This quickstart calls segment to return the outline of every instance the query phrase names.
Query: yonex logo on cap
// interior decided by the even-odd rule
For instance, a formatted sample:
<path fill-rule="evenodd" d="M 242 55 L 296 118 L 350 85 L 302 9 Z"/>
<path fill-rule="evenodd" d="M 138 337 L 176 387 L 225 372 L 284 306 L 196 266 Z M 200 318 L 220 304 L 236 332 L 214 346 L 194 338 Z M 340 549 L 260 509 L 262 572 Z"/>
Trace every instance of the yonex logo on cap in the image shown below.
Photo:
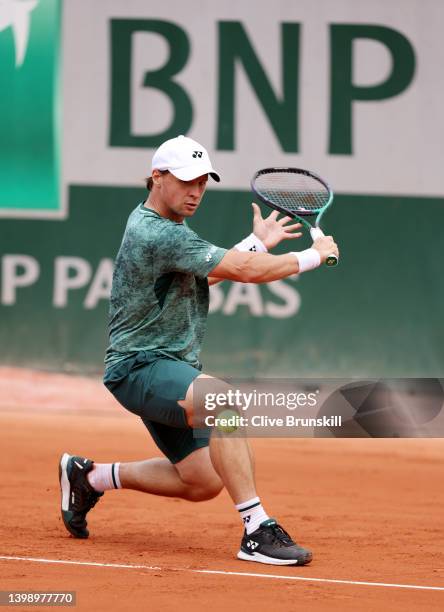
<path fill-rule="evenodd" d="M 201 151 L 194 151 L 192 157 L 195 158 L 201 158 L 203 154 L 203 152 Z"/>

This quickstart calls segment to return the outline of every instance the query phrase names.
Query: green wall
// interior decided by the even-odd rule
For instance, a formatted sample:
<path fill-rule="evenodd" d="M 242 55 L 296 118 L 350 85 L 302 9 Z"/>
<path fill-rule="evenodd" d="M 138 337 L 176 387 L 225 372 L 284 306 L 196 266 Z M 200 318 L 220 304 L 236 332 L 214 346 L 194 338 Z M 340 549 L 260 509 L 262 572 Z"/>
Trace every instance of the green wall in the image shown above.
<path fill-rule="evenodd" d="M 276 318 L 267 311 L 266 304 L 282 305 L 283 299 L 268 287 L 255 288 L 233 306 L 228 314 L 223 313 L 223 304 L 234 285 L 226 281 L 217 290 L 219 307 L 210 315 L 203 359 L 205 370 L 221 375 L 250 376 L 270 375 L 309 376 L 440 377 L 444 361 L 444 330 L 441 307 L 444 302 L 440 257 L 441 241 L 432 238 L 436 228 L 444 223 L 444 201 L 440 199 L 387 198 L 337 195 L 333 206 L 325 220 L 325 227 L 334 234 L 341 249 L 340 265 L 335 269 L 321 269 L 284 282 L 300 299 L 300 307 L 294 315 Z M 117 252 L 128 214 L 144 196 L 144 189 L 74 186 L 69 189 L 69 220 L 0 220 L 1 251 L 0 362 L 56 369 L 95 372 L 101 371 L 106 340 L 107 296 L 109 289 L 111 261 Z M 250 193 L 236 191 L 208 191 L 200 209 L 190 224 L 200 235 L 221 246 L 230 246 L 249 232 L 251 226 Z M 80 258 L 91 266 L 91 276 L 82 287 L 66 290 L 66 304 L 55 305 L 55 261 L 62 256 Z M 13 255 L 25 255 L 38 261 L 39 276 L 31 285 L 16 288 L 14 296 L 5 273 L 7 258 Z M 309 243 L 302 240 L 284 247 L 302 249 Z M 25 271 L 18 265 L 14 270 L 17 277 Z M 76 268 L 70 276 L 80 273 Z"/>

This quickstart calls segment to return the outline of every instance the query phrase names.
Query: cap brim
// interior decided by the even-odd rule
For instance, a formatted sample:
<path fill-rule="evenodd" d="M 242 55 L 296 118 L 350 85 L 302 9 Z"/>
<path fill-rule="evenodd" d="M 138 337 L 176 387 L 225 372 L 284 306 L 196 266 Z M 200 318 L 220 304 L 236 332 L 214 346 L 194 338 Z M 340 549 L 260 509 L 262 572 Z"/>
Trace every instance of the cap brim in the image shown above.
<path fill-rule="evenodd" d="M 220 182 L 221 179 L 220 176 L 211 166 L 205 165 L 198 166 L 197 164 L 192 166 L 178 169 L 169 169 L 170 172 L 179 179 L 185 181 L 190 181 L 195 179 L 208 173 L 216 182 Z"/>

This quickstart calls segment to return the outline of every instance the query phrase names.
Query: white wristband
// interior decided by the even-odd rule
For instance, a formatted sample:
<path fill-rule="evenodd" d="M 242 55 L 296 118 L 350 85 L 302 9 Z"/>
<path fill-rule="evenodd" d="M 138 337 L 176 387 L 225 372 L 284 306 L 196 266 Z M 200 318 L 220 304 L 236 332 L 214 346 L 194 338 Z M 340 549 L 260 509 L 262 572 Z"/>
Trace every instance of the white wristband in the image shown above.
<path fill-rule="evenodd" d="M 251 234 L 233 247 L 242 252 L 249 252 L 247 251 L 255 252 L 264 253 L 269 251 L 267 249 L 260 239 L 256 237 L 254 233 Z"/>
<path fill-rule="evenodd" d="M 321 258 L 319 253 L 315 248 L 310 248 L 300 252 L 291 252 L 297 259 L 299 263 L 299 274 L 316 268 L 321 264 Z"/>

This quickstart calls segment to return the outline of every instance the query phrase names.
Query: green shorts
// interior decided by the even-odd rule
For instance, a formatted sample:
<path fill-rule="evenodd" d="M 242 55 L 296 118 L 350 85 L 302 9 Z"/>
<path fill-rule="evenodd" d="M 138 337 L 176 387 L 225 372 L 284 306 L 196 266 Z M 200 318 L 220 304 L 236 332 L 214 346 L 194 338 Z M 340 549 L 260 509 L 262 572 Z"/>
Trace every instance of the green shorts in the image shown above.
<path fill-rule="evenodd" d="M 183 400 L 190 385 L 201 372 L 197 369 L 184 362 L 161 356 L 149 351 L 141 351 L 135 355 L 106 369 L 103 383 L 114 396 L 126 409 L 139 416 L 149 431 L 160 450 L 165 454 L 172 463 L 177 463 L 194 451 L 209 445 L 210 430 L 199 430 L 199 436 L 195 437 L 192 429 L 187 423 L 185 410 L 178 404 L 178 400 Z"/>

